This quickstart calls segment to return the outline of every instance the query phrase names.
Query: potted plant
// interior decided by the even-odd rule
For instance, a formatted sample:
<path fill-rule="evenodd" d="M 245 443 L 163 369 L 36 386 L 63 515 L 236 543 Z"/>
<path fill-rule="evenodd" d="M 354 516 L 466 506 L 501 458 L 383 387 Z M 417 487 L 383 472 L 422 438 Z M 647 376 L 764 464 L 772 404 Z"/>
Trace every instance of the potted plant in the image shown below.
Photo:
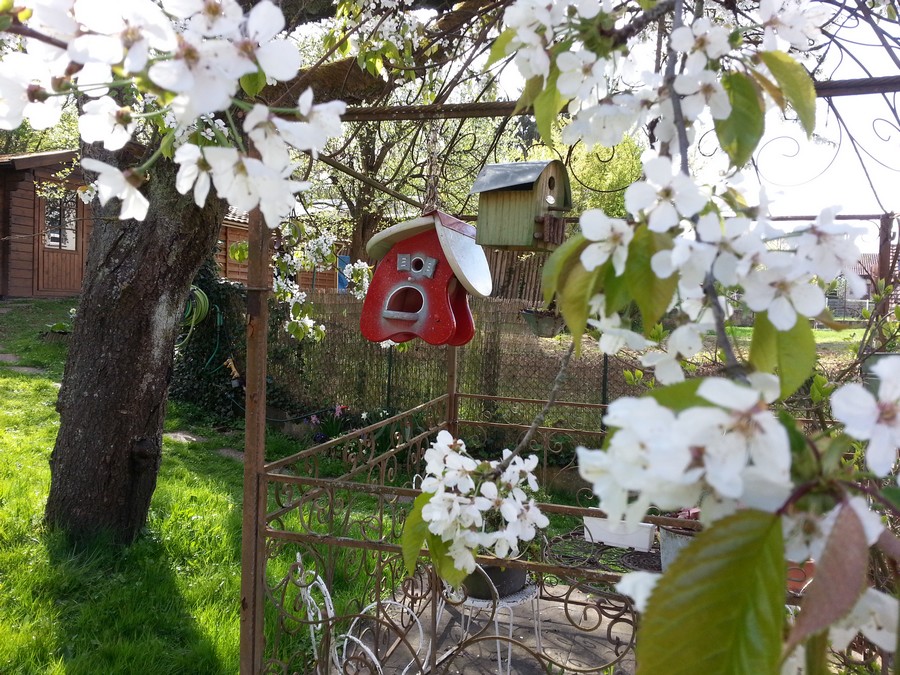
<path fill-rule="evenodd" d="M 449 432 L 441 431 L 425 455 L 426 468 L 420 494 L 407 518 L 401 538 L 404 559 L 409 575 L 414 573 L 418 557 L 424 542 L 437 574 L 453 587 L 465 586 L 470 596 L 490 598 L 493 594 L 489 585 L 480 589 L 476 586 L 482 574 L 466 579 L 476 571 L 476 555 L 486 553 L 499 559 L 496 565 L 485 565 L 485 572 L 498 593 L 509 594 L 521 589 L 525 582 L 524 570 L 504 566 L 501 561 L 520 555 L 520 544 L 533 541 L 539 529 L 550 524 L 531 494 L 539 488 L 534 472 L 538 462 L 536 455 L 525 458 L 505 449 L 500 460 L 478 460 L 470 456 L 463 442 L 453 438 Z"/>

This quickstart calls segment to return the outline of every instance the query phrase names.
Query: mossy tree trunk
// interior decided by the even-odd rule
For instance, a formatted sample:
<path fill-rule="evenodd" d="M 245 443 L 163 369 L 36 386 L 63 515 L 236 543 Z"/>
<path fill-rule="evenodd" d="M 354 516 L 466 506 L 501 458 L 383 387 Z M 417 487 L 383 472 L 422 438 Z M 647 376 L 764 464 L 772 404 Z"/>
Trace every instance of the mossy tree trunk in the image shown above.
<path fill-rule="evenodd" d="M 57 408 L 60 414 L 60 428 L 51 459 L 51 486 L 46 511 L 47 522 L 76 538 L 106 535 L 123 544 L 133 541 L 145 524 L 160 465 L 163 424 L 175 340 L 189 287 L 202 261 L 213 250 L 224 209 L 215 198 L 202 210 L 174 190 L 175 165 L 167 161 L 158 162 L 145 192 L 152 204 L 145 222 L 117 220 L 118 201 L 96 209 L 80 302 Z"/>

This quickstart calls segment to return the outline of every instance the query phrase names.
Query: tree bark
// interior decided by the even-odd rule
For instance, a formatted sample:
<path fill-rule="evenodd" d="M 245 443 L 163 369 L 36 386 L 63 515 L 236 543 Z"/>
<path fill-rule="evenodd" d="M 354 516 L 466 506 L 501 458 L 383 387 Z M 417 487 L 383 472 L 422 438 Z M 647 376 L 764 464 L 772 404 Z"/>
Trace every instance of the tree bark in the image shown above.
<path fill-rule="evenodd" d="M 105 534 L 122 543 L 131 543 L 145 524 L 160 465 L 163 425 L 174 346 L 187 293 L 200 264 L 213 248 L 224 211 L 221 201 L 212 198 L 202 210 L 174 190 L 175 165 L 163 159 L 155 165 L 152 179 L 144 191 L 152 204 L 145 222 L 117 220 L 118 201 L 96 210 L 82 292 L 57 408 L 60 414 L 60 428 L 51 459 L 51 485 L 46 510 L 46 521 L 77 539 Z"/>

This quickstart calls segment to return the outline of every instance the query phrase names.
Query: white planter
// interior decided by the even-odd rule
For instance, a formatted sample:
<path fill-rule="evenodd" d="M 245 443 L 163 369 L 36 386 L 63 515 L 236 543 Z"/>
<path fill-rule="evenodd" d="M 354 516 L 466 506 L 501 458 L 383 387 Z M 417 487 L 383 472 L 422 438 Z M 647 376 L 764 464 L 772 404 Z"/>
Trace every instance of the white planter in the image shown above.
<path fill-rule="evenodd" d="M 656 526 L 642 522 L 635 525 L 628 525 L 622 521 L 610 521 L 606 518 L 585 516 L 584 521 L 585 539 L 594 543 L 600 543 L 621 548 L 632 548 L 646 552 L 650 550 L 652 545 Z"/>

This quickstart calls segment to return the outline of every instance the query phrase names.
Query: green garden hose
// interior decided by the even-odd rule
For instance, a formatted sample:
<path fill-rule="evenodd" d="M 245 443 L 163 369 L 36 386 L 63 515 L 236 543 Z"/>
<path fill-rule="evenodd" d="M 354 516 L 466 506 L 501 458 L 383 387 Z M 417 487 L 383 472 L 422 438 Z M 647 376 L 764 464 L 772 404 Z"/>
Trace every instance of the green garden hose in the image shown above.
<path fill-rule="evenodd" d="M 188 328 L 188 331 L 184 338 L 177 342 L 175 348 L 182 348 L 188 341 L 195 326 L 204 321 L 208 314 L 210 306 L 209 299 L 203 290 L 196 286 L 192 285 L 184 308 L 181 325 Z"/>

